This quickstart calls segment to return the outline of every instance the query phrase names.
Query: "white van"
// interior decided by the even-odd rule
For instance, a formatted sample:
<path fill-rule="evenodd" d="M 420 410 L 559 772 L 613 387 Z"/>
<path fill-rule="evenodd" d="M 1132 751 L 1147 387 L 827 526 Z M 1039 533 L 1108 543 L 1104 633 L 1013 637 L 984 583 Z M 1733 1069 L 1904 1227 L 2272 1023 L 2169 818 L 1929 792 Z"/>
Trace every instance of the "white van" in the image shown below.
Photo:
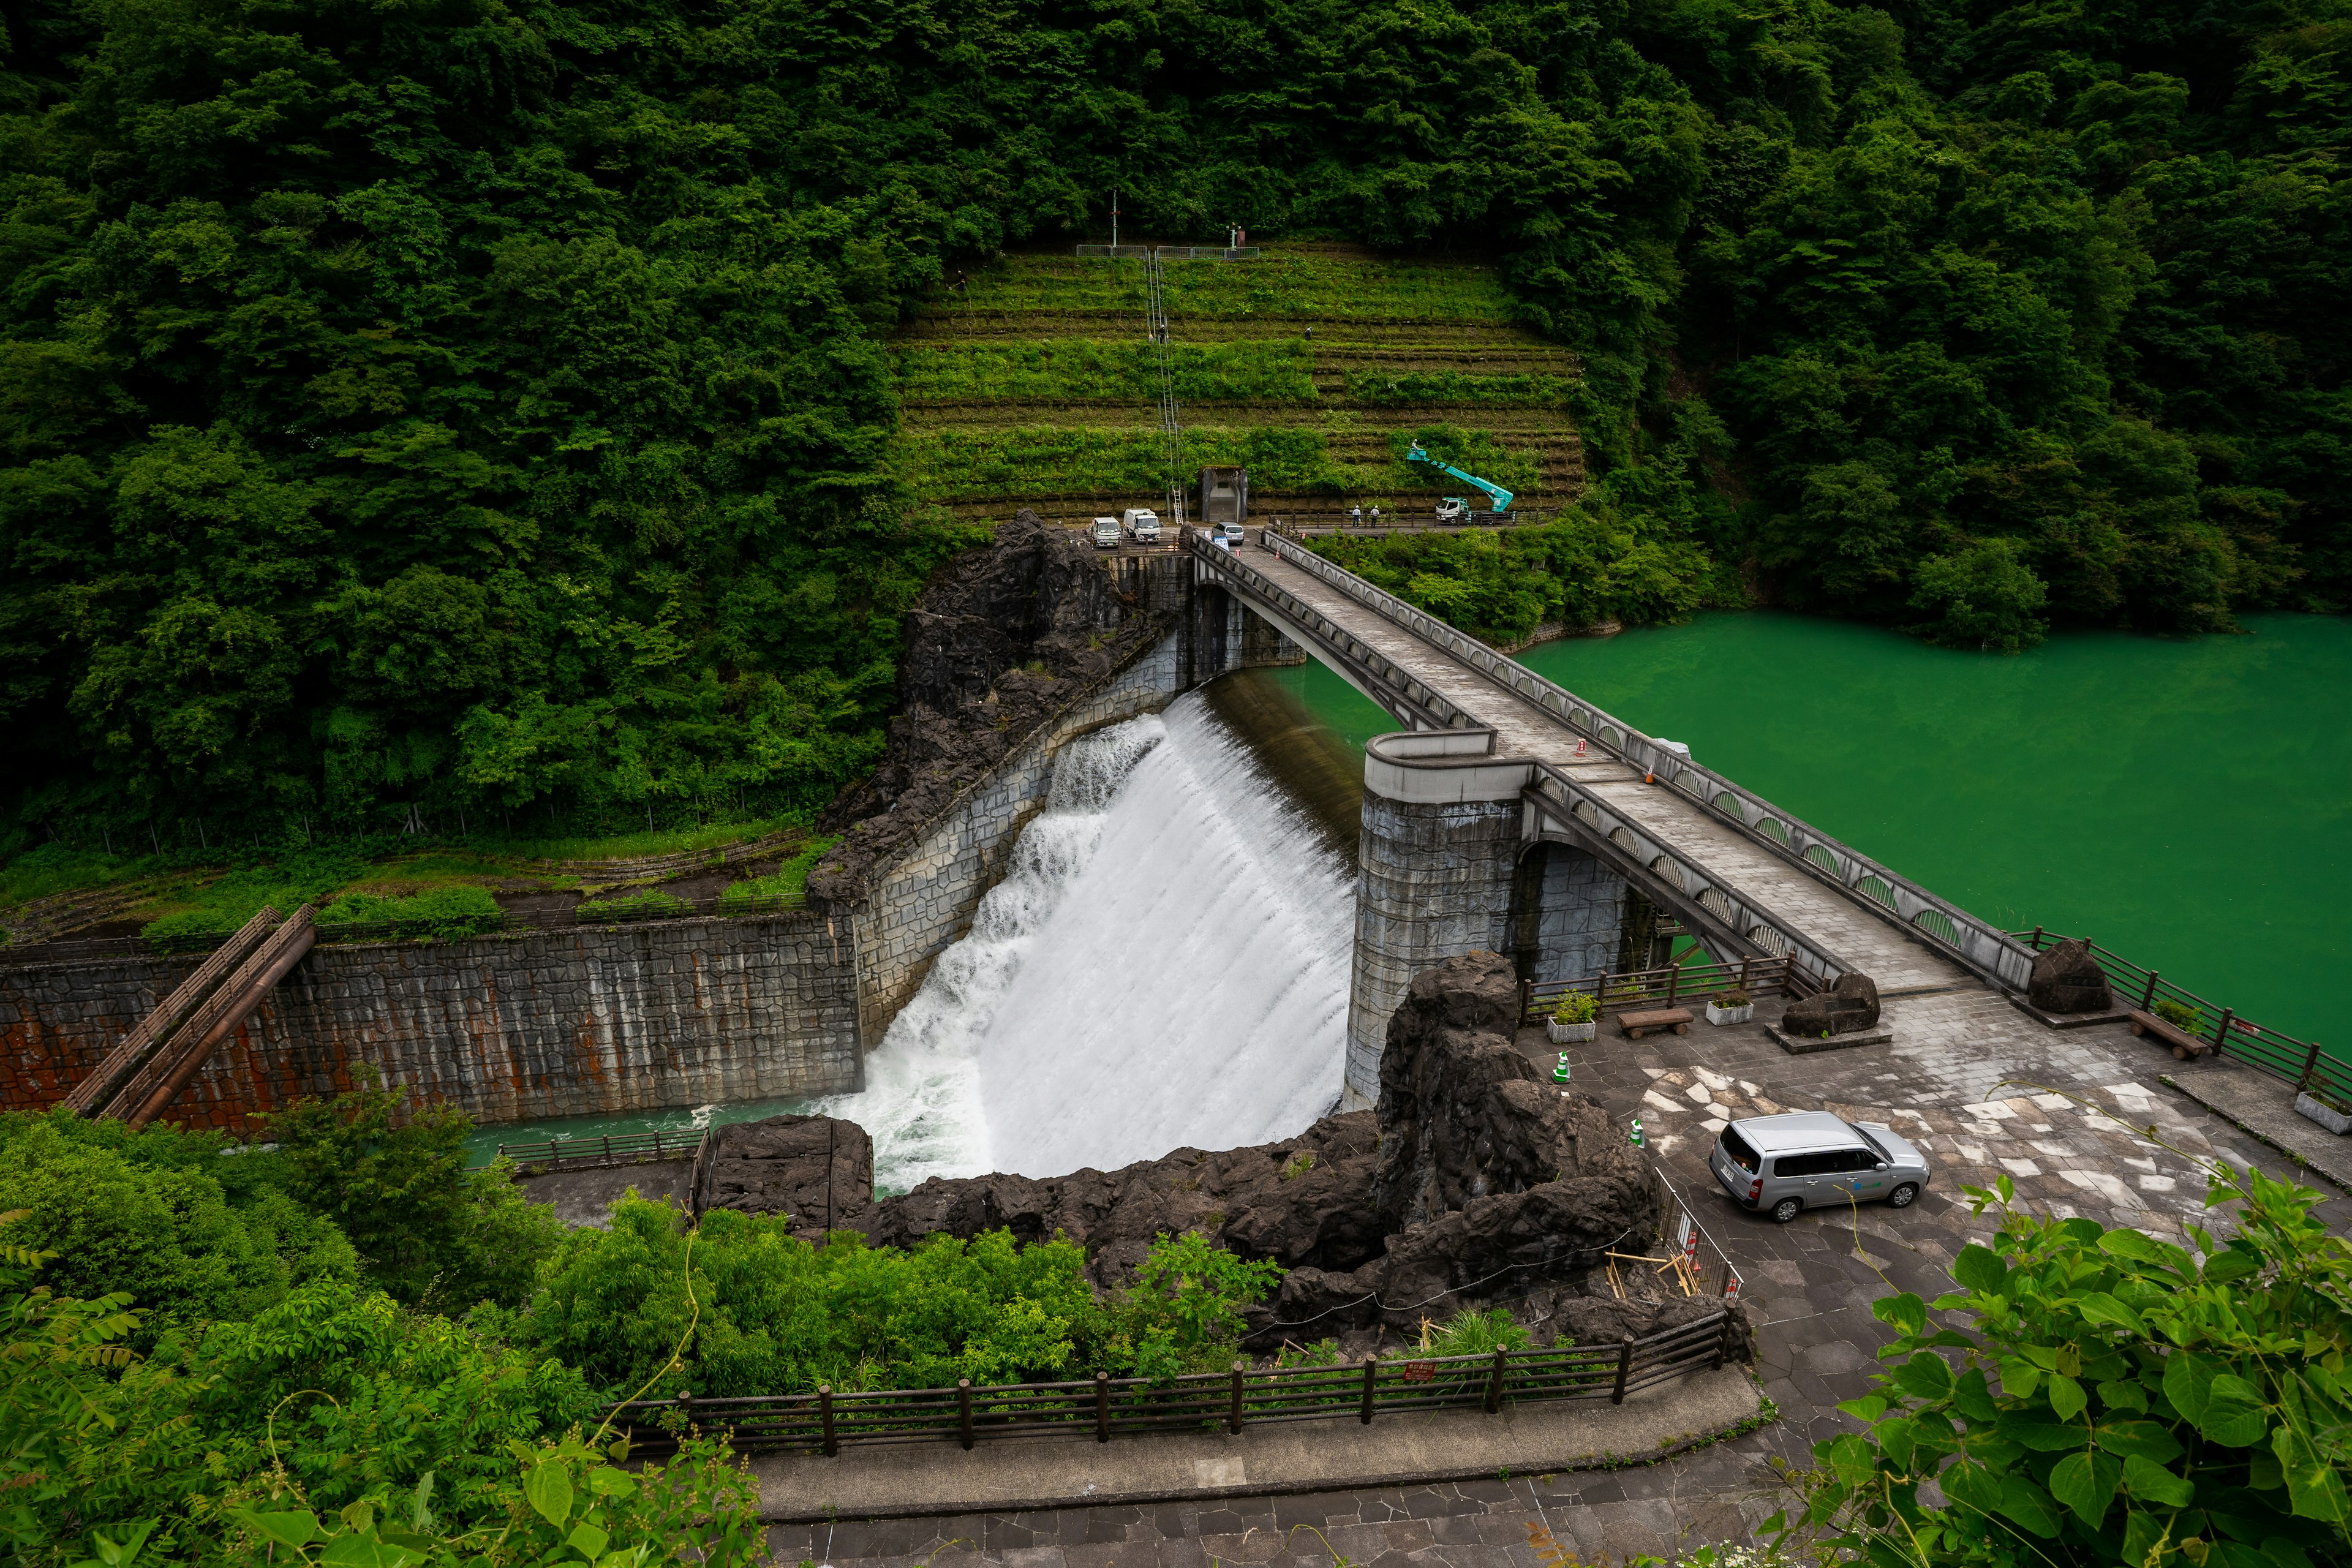
<path fill-rule="evenodd" d="M 1121 542 L 1121 526 L 1118 519 L 1108 516 L 1098 516 L 1092 521 L 1092 539 L 1098 548 L 1115 548 Z"/>
<path fill-rule="evenodd" d="M 1160 525 L 1155 510 L 1146 508 L 1134 508 L 1124 510 L 1121 520 L 1126 529 L 1138 542 L 1155 543 L 1159 541 Z"/>

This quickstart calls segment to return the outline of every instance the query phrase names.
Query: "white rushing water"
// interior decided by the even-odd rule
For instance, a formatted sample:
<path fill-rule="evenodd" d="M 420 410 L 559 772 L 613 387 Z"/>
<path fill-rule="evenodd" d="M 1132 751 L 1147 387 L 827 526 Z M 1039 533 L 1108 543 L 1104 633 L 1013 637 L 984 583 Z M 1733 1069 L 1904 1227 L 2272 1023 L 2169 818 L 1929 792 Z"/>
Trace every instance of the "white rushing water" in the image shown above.
<path fill-rule="evenodd" d="M 927 1178 L 1008 1171 L 1038 1177 L 1119 1165 L 1188 1145 L 1213 1150 L 1273 1141 L 1301 1130 L 1333 1104 L 1340 1089 L 1353 912 L 1350 870 L 1198 696 L 1184 697 L 1162 717 L 1137 719 L 1071 742 L 1057 758 L 1047 807 L 1024 829 L 1005 879 L 984 897 L 969 934 L 946 951 L 866 1065 L 867 1089 L 815 1108 L 861 1123 L 876 1140 L 877 1187 L 901 1192 Z"/>

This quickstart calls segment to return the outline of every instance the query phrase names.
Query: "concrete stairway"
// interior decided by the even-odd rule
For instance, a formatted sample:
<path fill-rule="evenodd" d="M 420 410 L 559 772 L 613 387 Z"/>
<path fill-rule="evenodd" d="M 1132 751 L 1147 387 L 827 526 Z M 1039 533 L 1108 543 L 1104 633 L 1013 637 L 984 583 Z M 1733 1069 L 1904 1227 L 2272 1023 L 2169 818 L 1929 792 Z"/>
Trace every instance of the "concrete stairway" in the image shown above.
<path fill-rule="evenodd" d="M 124 1121 L 135 1129 L 160 1116 L 186 1087 L 218 1045 L 251 1015 L 275 985 L 317 942 L 312 908 L 306 904 L 281 923 L 277 910 L 266 907 L 182 984 L 68 1098 L 65 1104 L 79 1112 Z"/>

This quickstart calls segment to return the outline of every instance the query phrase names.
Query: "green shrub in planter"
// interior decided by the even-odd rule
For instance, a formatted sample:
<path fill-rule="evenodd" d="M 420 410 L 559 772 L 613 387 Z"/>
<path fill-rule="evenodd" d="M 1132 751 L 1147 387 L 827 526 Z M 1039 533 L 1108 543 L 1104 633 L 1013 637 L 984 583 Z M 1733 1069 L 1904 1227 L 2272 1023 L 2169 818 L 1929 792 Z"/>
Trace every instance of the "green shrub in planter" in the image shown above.
<path fill-rule="evenodd" d="M 2158 1018 L 2193 1034 L 2200 1034 L 2204 1027 L 2201 1011 L 2168 998 L 2158 998 L 2153 1003 L 2152 1011 Z"/>
<path fill-rule="evenodd" d="M 1579 1025 L 1593 1022 L 1599 1009 L 1595 999 L 1591 994 L 1581 993 L 1570 993 L 1559 999 L 1551 1016 L 1553 1021 L 1564 1025 Z"/>
<path fill-rule="evenodd" d="M 1713 1005 L 1719 1009 L 1727 1010 L 1751 1005 L 1752 998 L 1743 990 L 1734 989 L 1713 999 Z"/>

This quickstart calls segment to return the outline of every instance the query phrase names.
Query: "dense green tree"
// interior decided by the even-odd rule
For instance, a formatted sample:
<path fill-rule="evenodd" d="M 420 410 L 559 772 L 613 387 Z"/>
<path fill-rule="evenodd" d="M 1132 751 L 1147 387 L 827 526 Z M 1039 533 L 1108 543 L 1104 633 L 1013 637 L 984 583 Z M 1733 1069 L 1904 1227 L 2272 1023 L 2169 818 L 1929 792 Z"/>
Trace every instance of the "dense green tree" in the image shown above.
<path fill-rule="evenodd" d="M 420 0 L 291 9 L 254 0 L 27 2 L 10 13 L 0 96 L 0 712 L 16 736 L 0 784 L 19 846 L 69 816 L 173 836 L 628 816 L 698 800 L 769 811 L 814 807 L 876 757 L 904 607 L 962 531 L 911 506 L 881 462 L 897 417 L 878 336 L 945 273 L 1008 243 L 1098 229 L 1116 189 L 1135 227 L 1174 237 L 1335 231 L 1381 246 L 1498 255 L 1528 321 L 1584 355 L 1575 403 L 1599 483 L 1579 525 L 1631 540 L 1612 562 L 1702 552 L 1798 606 L 1903 621 L 1952 603 L 1952 563 L 2003 563 L 2000 642 L 2030 640 L 2037 620 L 2211 630 L 2246 605 L 2335 606 L 2352 591 L 2352 393 L 2347 393 L 2348 18 L 2340 0 L 2236 5 L 1678 0 L 1457 0 L 1346 7 L 1308 0 L 836 4 L 824 0 Z M 1715 591 L 1703 565 L 1638 614 L 1680 614 Z"/>

